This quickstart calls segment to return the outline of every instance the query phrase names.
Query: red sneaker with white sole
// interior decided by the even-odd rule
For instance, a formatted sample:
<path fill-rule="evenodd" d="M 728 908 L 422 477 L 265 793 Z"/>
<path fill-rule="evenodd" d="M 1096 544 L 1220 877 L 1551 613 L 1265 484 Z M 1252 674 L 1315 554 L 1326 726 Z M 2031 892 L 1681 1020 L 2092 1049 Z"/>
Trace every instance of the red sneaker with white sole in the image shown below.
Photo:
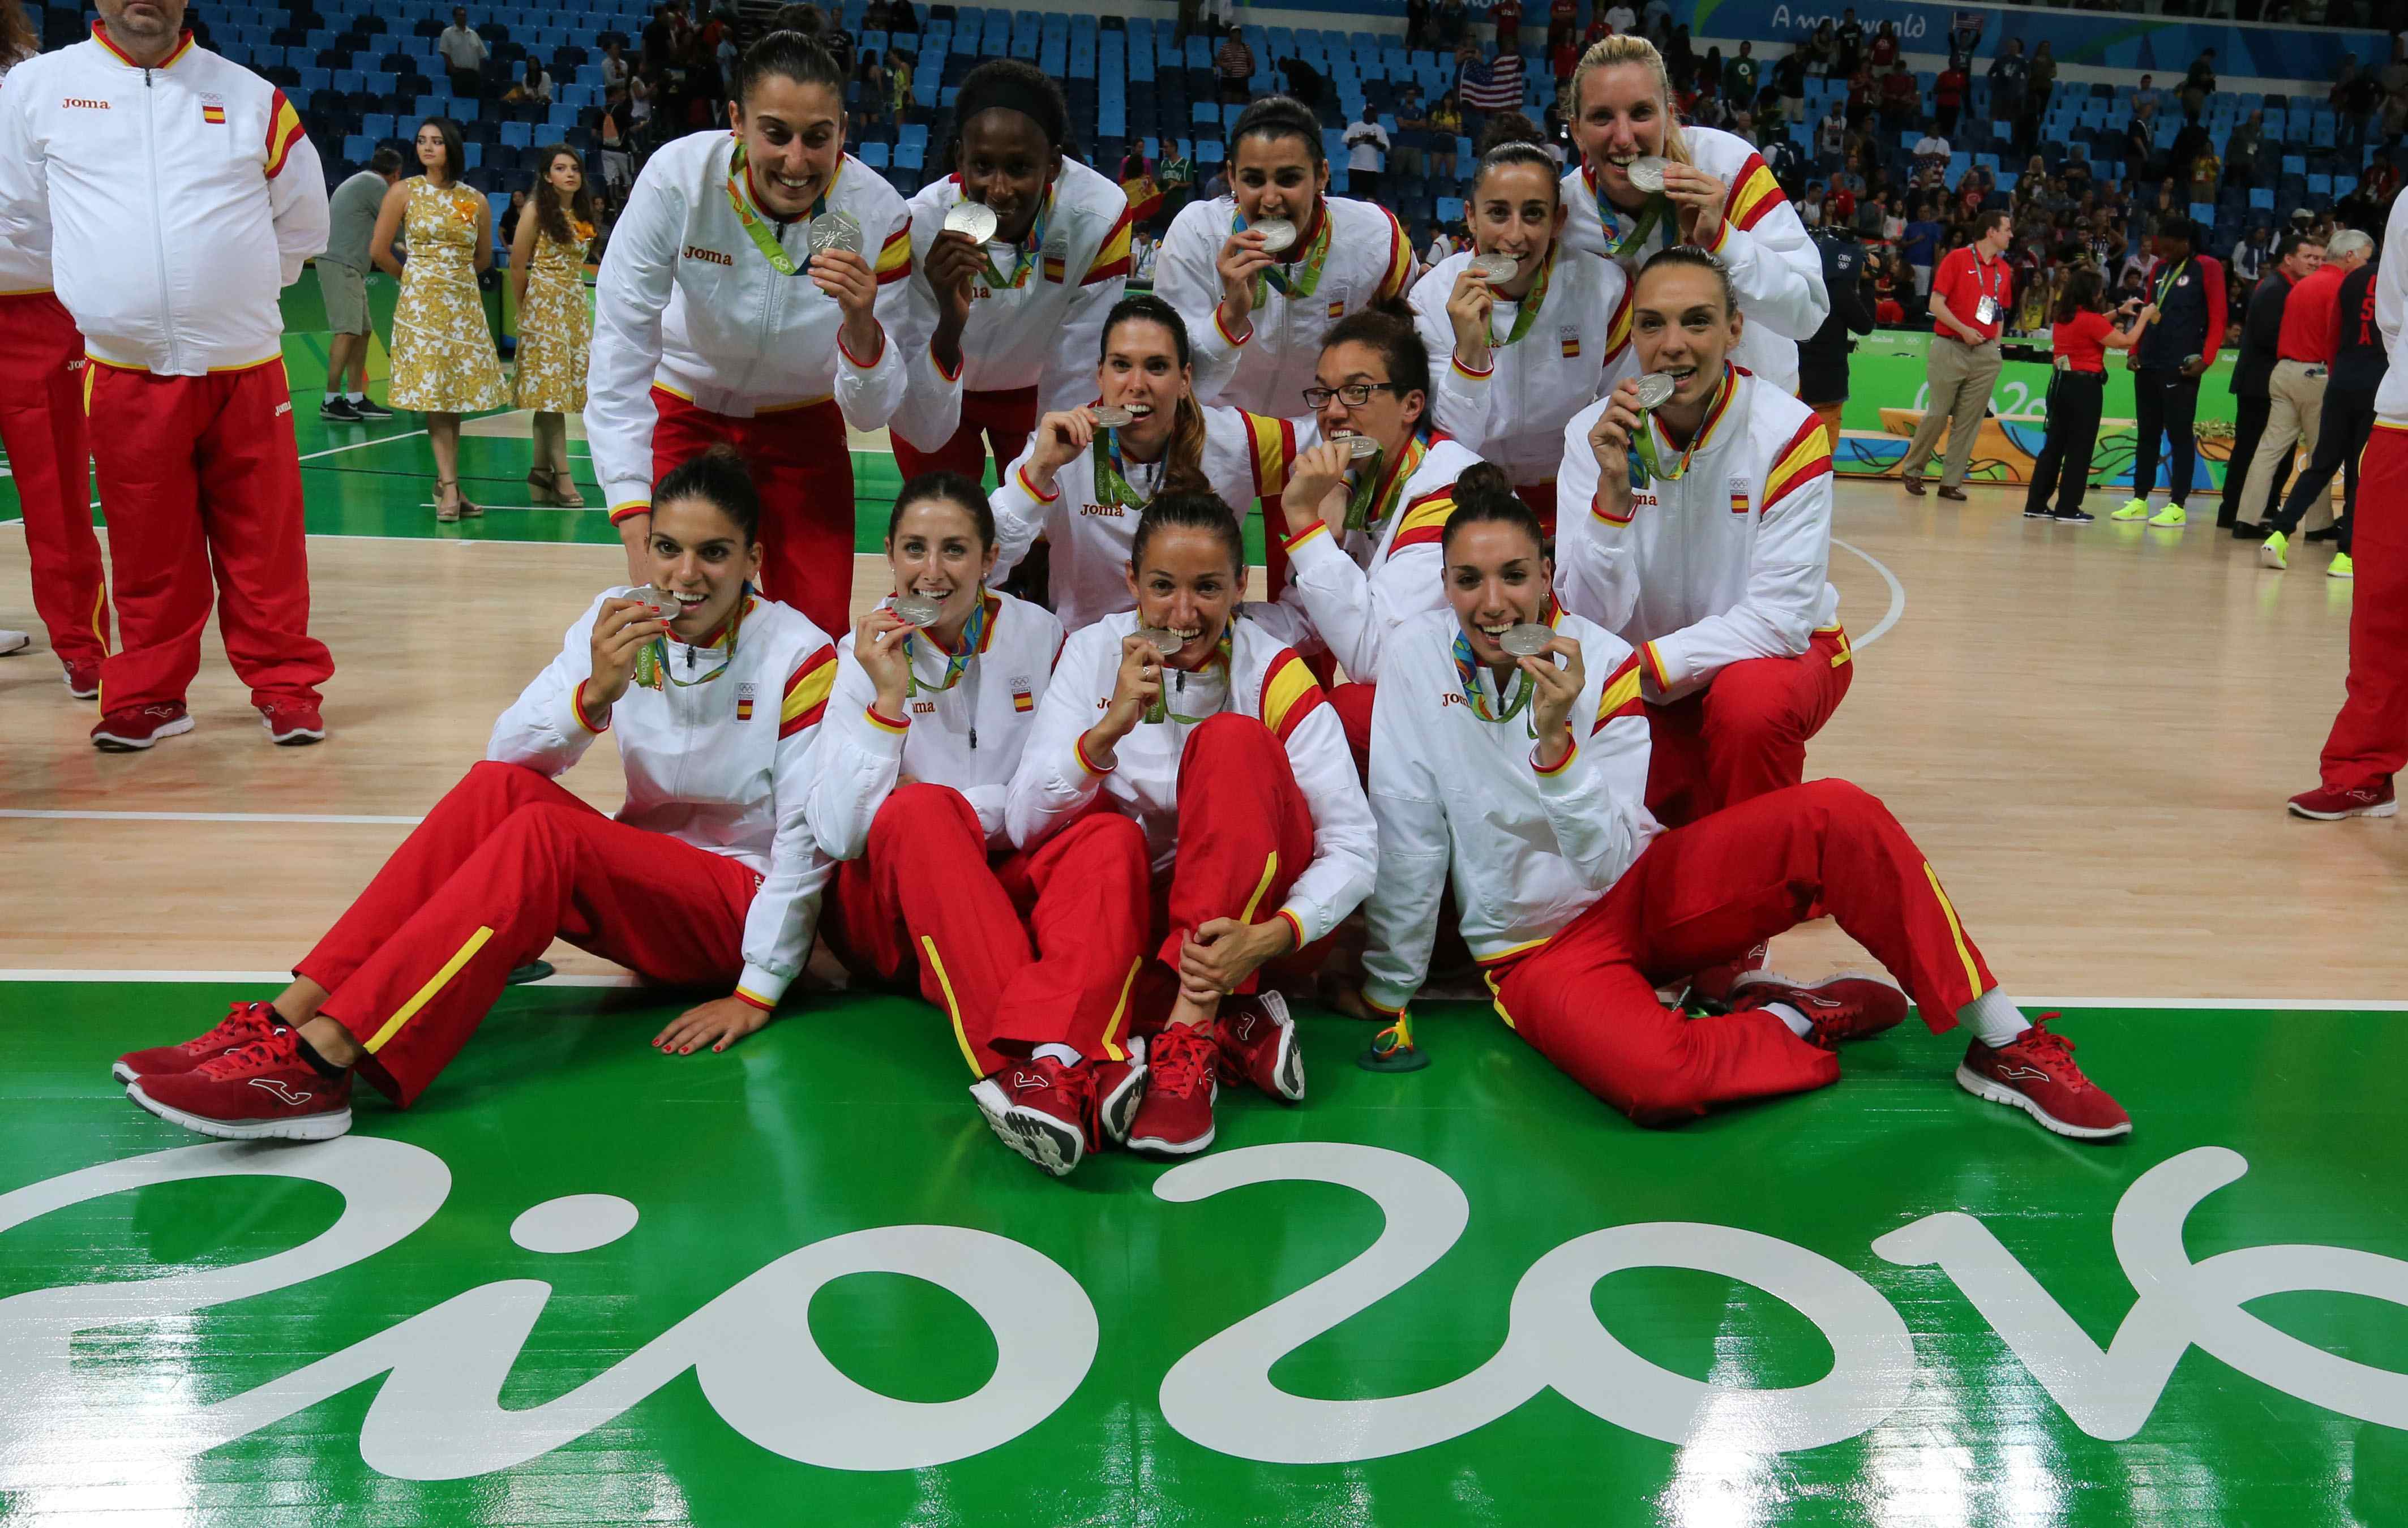
<path fill-rule="evenodd" d="M 2293 816 L 2318 821 L 2339 821 L 2353 817 L 2388 817 L 2397 814 L 2398 803 L 2392 780 L 2386 778 L 2378 786 L 2363 786 L 2342 790 L 2323 786 L 2290 797 L 2286 807 Z"/>
<path fill-rule="evenodd" d="M 1125 1060 L 1096 1059 L 1084 1064 L 1095 1077 L 1096 1120 L 1105 1138 L 1115 1145 L 1125 1146 L 1146 1091 L 1149 1076 L 1145 1040 L 1141 1037 L 1129 1040 Z"/>
<path fill-rule="evenodd" d="M 63 659 L 63 680 L 69 693 L 74 699 L 88 700 L 96 698 L 99 692 L 100 663 L 96 660 L 79 661 Z"/>
<path fill-rule="evenodd" d="M 1809 1041 L 1829 1050 L 1842 1042 L 1865 1038 L 1898 1026 L 1904 1019 L 1910 1007 L 1906 995 L 1894 984 L 1866 973 L 1842 971 L 1813 984 L 1794 983 L 1772 973 L 1758 971 L 1743 975 L 1731 990 L 1730 1006 L 1736 1011 L 1778 1003 L 1796 1007 L 1813 1026 Z"/>
<path fill-rule="evenodd" d="M 264 1039 L 205 1060 L 186 1071 L 139 1078 L 127 1088 L 127 1098 L 158 1117 L 199 1134 L 227 1139 L 277 1138 L 308 1141 L 330 1139 L 347 1133 L 351 1126 L 351 1074 L 331 1080 L 300 1057 L 296 1032 L 280 1026 Z"/>
<path fill-rule="evenodd" d="M 89 735 L 94 746 L 103 751 L 126 752 L 148 750 L 163 738 L 191 732 L 194 724 L 183 702 L 174 701 L 108 711 Z"/>
<path fill-rule="evenodd" d="M 1254 996 L 1226 998 L 1221 1006 L 1216 1025 L 1219 1052 L 1219 1079 L 1226 1083 L 1251 1082 L 1257 1090 L 1290 1102 L 1300 1102 L 1305 1095 L 1304 1065 L 1296 1030 L 1283 996 L 1276 992 L 1265 992 Z"/>
<path fill-rule="evenodd" d="M 1973 1039 L 1955 1076 L 1959 1084 L 1976 1096 L 2026 1110 L 2046 1128 L 2060 1135 L 2082 1139 L 2108 1139 L 2128 1135 L 2132 1127 L 2128 1114 L 2112 1097 L 2086 1078 L 2072 1059 L 2073 1043 L 2045 1027 L 2057 1014 L 2042 1014 L 2012 1043 L 1995 1050 Z"/>
<path fill-rule="evenodd" d="M 306 746 L 324 739 L 327 734 L 319 707 L 308 703 L 294 701 L 279 701 L 258 708 L 264 726 L 275 745 L 284 747 Z"/>
<path fill-rule="evenodd" d="M 1763 968 L 1769 957 L 1769 943 L 1757 943 L 1733 961 L 1709 967 L 1695 974 L 1690 981 L 1688 996 L 1692 1002 L 1700 999 L 1717 1003 L 1727 1002 L 1742 977 Z"/>
<path fill-rule="evenodd" d="M 227 1016 L 220 1023 L 197 1037 L 173 1046 L 152 1048 L 121 1055 L 113 1064 L 112 1075 L 120 1084 L 129 1084 L 143 1077 L 173 1074 L 190 1070 L 201 1062 L 268 1037 L 285 1022 L 267 1002 L 231 1003 Z"/>
<path fill-rule="evenodd" d="M 1000 1140 L 1054 1177 L 1066 1176 L 1097 1145 L 1095 1075 L 1085 1064 L 1068 1065 L 1050 1058 L 1012 1062 L 970 1087 L 973 1099 Z"/>
<path fill-rule="evenodd" d="M 1214 1136 L 1213 1107 L 1217 1099 L 1220 1049 L 1213 1035 L 1188 1025 L 1171 1024 L 1149 1040 L 1147 1053 L 1148 1083 L 1126 1143 L 1130 1150 L 1168 1155 L 1191 1155 L 1209 1148 Z"/>

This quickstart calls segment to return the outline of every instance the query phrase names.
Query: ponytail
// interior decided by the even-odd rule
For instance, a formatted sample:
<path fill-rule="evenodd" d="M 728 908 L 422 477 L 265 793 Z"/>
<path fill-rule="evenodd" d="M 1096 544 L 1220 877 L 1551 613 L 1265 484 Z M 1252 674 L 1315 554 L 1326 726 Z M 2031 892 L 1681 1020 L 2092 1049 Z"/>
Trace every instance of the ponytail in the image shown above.
<path fill-rule="evenodd" d="M 1516 528 L 1527 536 L 1534 550 L 1543 556 L 1547 540 L 1537 514 L 1514 493 L 1509 478 L 1499 465 L 1483 461 L 1464 469 L 1453 488 L 1455 508 L 1441 530 L 1441 557 L 1451 557 L 1451 547 L 1458 530 L 1479 523 L 1499 523 Z"/>

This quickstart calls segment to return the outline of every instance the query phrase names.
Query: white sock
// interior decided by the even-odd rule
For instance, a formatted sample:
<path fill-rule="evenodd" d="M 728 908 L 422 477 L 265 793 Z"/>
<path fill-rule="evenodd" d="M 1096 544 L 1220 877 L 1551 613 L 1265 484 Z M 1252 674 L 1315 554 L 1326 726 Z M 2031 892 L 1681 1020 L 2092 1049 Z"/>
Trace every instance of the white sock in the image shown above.
<path fill-rule="evenodd" d="M 2013 1043 L 2028 1026 L 2028 1022 L 2018 1007 L 1998 988 L 1993 988 L 1958 1010 L 1956 1017 L 1985 1045 L 1995 1049 Z"/>
<path fill-rule="evenodd" d="M 366 396 L 364 391 L 354 391 L 345 394 L 347 399 L 355 404 L 366 402 Z"/>
<path fill-rule="evenodd" d="M 1802 1038 L 1812 1035 L 1813 1024 L 1799 1008 L 1785 1003 L 1772 1002 L 1763 1005 L 1763 1010 L 1780 1019 L 1794 1034 Z"/>
<path fill-rule="evenodd" d="M 1032 1052 L 1033 1059 L 1052 1059 L 1065 1065 L 1075 1065 L 1084 1060 L 1078 1050 L 1067 1045 L 1058 1043 L 1050 1043 L 1037 1046 Z"/>

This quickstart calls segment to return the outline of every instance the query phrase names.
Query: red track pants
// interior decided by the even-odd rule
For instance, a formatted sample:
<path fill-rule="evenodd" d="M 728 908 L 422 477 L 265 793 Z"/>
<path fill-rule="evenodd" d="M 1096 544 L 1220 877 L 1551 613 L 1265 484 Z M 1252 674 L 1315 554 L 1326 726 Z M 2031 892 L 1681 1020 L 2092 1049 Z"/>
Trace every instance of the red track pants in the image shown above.
<path fill-rule="evenodd" d="M 1369 752 L 1376 689 L 1372 683 L 1350 681 L 1327 688 L 1328 696 L 1340 720 L 1360 777 L 1369 784 Z"/>
<path fill-rule="evenodd" d="M 652 395 L 659 414 L 653 439 L 655 483 L 676 465 L 718 443 L 734 446 L 749 465 L 762 502 L 763 593 L 798 609 L 833 638 L 849 630 L 855 529 L 854 479 L 843 418 L 833 399 L 742 419 L 713 413 L 655 385 Z"/>
<path fill-rule="evenodd" d="M 1757 659 L 1729 664 L 1705 689 L 1669 705 L 1650 705 L 1651 756 L 1646 805 L 1667 827 L 1691 822 L 1741 802 L 1802 781 L 1807 741 L 1824 726 L 1845 695 L 1854 676 L 1853 654 L 1844 632 L 1837 625 L 1813 635 L 1807 651 L 1795 657 Z"/>
<path fill-rule="evenodd" d="M 64 663 L 98 663 L 108 651 L 110 621 L 101 552 L 93 528 L 80 374 L 85 365 L 83 342 L 74 321 L 55 297 L 47 292 L 0 297 L 0 445 L 5 445 L 23 516 L 34 603 L 49 633 L 51 649 Z"/>
<path fill-rule="evenodd" d="M 853 971 L 890 983 L 910 977 L 924 999 L 947 1014 L 966 1063 L 982 1078 L 1042 1044 L 1064 1043 L 1090 1058 L 1124 1059 L 1131 986 L 1144 950 L 1150 874 L 1143 834 L 1134 821 L 1107 810 L 1094 810 L 1029 851 L 991 854 L 974 809 L 957 791 L 921 782 L 897 788 L 875 815 L 865 856 L 840 864 L 821 934 Z"/>
<path fill-rule="evenodd" d="M 445 794 L 295 971 L 331 993 L 321 1012 L 341 1023 L 368 1053 L 361 1072 L 404 1107 L 412 1103 L 472 1035 L 516 966 L 538 958 L 556 935 L 664 984 L 732 989 L 741 974 L 744 920 L 762 878 L 739 862 L 608 818 L 546 777 L 519 765 L 483 761 Z"/>
<path fill-rule="evenodd" d="M 200 377 L 164 376 L 94 362 L 86 366 L 86 415 L 104 512 L 108 527 L 122 649 L 103 664 L 103 711 L 182 700 L 199 664 L 200 639 L 211 608 L 213 569 L 222 635 L 228 658 L 258 707 L 282 700 L 315 706 L 334 665 L 326 647 L 308 635 L 310 604 L 300 475 L 285 373 L 280 362 Z"/>
<path fill-rule="evenodd" d="M 2322 783 L 2336 790 L 2380 786 L 2408 764 L 2408 427 L 2379 421 L 2371 433 L 2361 459 L 2361 487 L 2352 536 L 2357 568 L 2349 629 L 2349 659 L 2345 699 L 2321 752 Z"/>
<path fill-rule="evenodd" d="M 1513 492 L 1539 518 L 1544 535 L 1551 541 L 1555 533 L 1557 494 L 1555 478 L 1551 478 L 1537 483 L 1513 485 Z"/>
<path fill-rule="evenodd" d="M 1996 984 L 1923 854 L 1881 802 L 1846 781 L 1824 779 L 1756 797 L 1657 838 L 1607 894 L 1539 950 L 1487 973 L 1498 1013 L 1515 1032 L 1589 1091 L 1645 1125 L 1675 1124 L 1719 1104 L 1814 1089 L 1838 1079 L 1838 1058 L 1795 1035 L 1778 1018 L 1757 1010 L 1691 1021 L 1661 1007 L 1655 984 L 1725 962 L 1799 923 L 1819 904 L 1902 982 L 1935 1033 L 1954 1026 L 1958 1009 Z"/>
<path fill-rule="evenodd" d="M 896 464 L 906 482 L 924 472 L 940 469 L 954 471 L 983 484 L 987 458 L 991 450 L 997 479 L 1026 446 L 1039 416 L 1037 387 L 1013 390 L 964 393 L 958 428 L 950 441 L 934 451 L 923 451 L 895 434 L 891 439 Z"/>

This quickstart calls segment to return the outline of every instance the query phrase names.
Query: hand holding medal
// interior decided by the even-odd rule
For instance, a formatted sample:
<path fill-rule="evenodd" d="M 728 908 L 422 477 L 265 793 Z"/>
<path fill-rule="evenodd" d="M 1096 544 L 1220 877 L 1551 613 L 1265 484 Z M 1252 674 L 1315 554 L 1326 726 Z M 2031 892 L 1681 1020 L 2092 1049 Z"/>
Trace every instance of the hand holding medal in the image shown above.
<path fill-rule="evenodd" d="M 638 589 L 627 595 L 605 597 L 589 638 L 590 674 L 583 685 L 582 697 L 588 714 L 605 711 L 624 694 L 633 679 L 640 654 L 652 643 L 665 637 L 669 628 L 656 609 L 657 590 Z"/>
<path fill-rule="evenodd" d="M 1282 501 L 1288 536 L 1301 535 L 1319 522 L 1329 522 L 1341 529 L 1350 488 L 1346 478 L 1355 460 L 1351 443 L 1369 437 L 1351 436 L 1325 439 L 1299 454 L 1291 469 Z"/>
<path fill-rule="evenodd" d="M 1641 388 L 1649 377 L 1626 378 L 1615 389 L 1589 432 L 1589 445 L 1600 475 L 1594 500 L 1618 521 L 1627 520 L 1632 488 L 1645 471 L 1635 463 L 1637 442 L 1646 436 L 1645 414 L 1652 406 L 1646 395 L 1667 390 Z"/>
<path fill-rule="evenodd" d="M 917 627 L 895 607 L 882 605 L 863 613 L 853 622 L 854 657 L 876 688 L 876 708 L 886 717 L 901 719 L 910 682 L 909 638 Z"/>
<path fill-rule="evenodd" d="M 1275 251 L 1267 247 L 1265 226 L 1258 224 L 1233 230 L 1222 249 L 1215 266 L 1223 287 L 1220 315 L 1223 326 L 1233 334 L 1245 332 L 1254 303 L 1254 283 L 1278 262 Z M 1289 228 L 1289 241 L 1293 243 L 1293 226 L 1281 220 L 1268 220 L 1273 225 Z"/>
<path fill-rule="evenodd" d="M 1537 740 L 1536 765 L 1550 769 L 1560 764 L 1573 742 L 1568 722 L 1586 680 L 1581 646 L 1578 639 L 1539 626 L 1551 638 L 1537 652 L 1516 655 L 1518 665 L 1535 682 L 1531 725 Z M 1528 628 L 1517 626 L 1507 633 L 1502 647 Z M 1565 660 L 1559 667 L 1555 659 L 1557 655 Z"/>
<path fill-rule="evenodd" d="M 1445 309 L 1455 339 L 1454 358 L 1467 370 L 1483 374 L 1490 369 L 1493 338 L 1491 325 L 1495 302 L 1494 284 L 1500 279 L 1511 279 L 1516 264 L 1510 257 L 1484 255 L 1473 258 L 1457 275 Z M 1496 261 L 1504 263 L 1504 275 L 1497 275 Z"/>
<path fill-rule="evenodd" d="M 1661 163 L 1660 175 L 1663 194 L 1673 204 L 1676 211 L 1680 242 L 1703 246 L 1712 242 L 1724 218 L 1729 189 L 1726 182 L 1694 165 L 1665 159 Z M 1638 172 L 1646 160 L 1634 161 L 1631 169 L 1632 183 L 1644 191 Z"/>
<path fill-rule="evenodd" d="M 832 211 L 814 217 L 806 236 L 811 252 L 807 271 L 813 283 L 841 305 L 849 328 L 854 320 L 868 317 L 877 294 L 876 273 L 862 253 L 865 246 L 862 225 L 847 212 Z"/>
<path fill-rule="evenodd" d="M 959 321 L 965 321 L 975 298 L 978 279 L 988 268 L 986 243 L 996 230 L 996 215 L 981 203 L 960 202 L 947 211 L 942 227 L 929 247 L 925 261 L 925 275 L 931 290 Z"/>

